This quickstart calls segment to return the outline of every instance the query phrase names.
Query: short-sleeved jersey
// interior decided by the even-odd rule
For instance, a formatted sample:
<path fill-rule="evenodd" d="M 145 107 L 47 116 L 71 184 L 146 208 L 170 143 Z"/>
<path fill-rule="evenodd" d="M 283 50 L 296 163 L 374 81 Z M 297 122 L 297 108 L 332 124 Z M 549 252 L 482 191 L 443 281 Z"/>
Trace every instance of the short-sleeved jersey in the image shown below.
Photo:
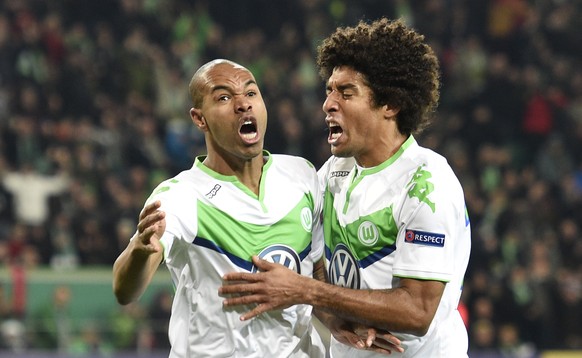
<path fill-rule="evenodd" d="M 314 262 L 323 255 L 323 242 L 319 220 L 322 206 L 316 171 L 306 159 L 283 155 L 271 155 L 265 151 L 265 159 L 258 196 L 238 181 L 236 177 L 221 175 L 207 168 L 199 156 L 191 168 L 160 184 L 147 201 L 161 200 L 161 208 L 166 214 L 166 230 L 161 240 L 164 251 L 164 262 L 170 272 L 175 289 L 175 293 L 169 327 L 171 357 L 325 357 L 325 348 L 311 321 L 311 307 L 307 305 L 296 305 L 283 310 L 269 312 L 247 321 L 241 321 L 239 317 L 253 306 L 224 307 L 217 290 L 223 284 L 222 276 L 229 272 L 256 272 L 251 260 L 251 255 L 258 255 L 264 259 L 282 264 L 303 275 L 312 276 Z M 319 238 L 311 238 L 319 232 Z"/>
<path fill-rule="evenodd" d="M 387 289 L 399 286 L 399 278 L 413 278 L 446 282 L 445 290 L 434 318 L 426 335 L 422 337 L 394 332 L 402 341 L 405 352 L 401 354 L 393 352 L 392 357 L 467 357 L 468 342 L 466 329 L 457 309 L 470 253 L 471 242 L 469 221 L 461 185 L 445 158 L 430 150 L 419 146 L 412 135 L 395 154 L 385 162 L 374 168 L 362 168 L 355 165 L 354 159 L 331 157 L 318 172 L 325 197 L 323 212 L 326 266 L 330 280 L 334 284 L 355 289 Z M 331 348 L 332 357 L 374 357 L 379 355 L 366 351 L 353 349 L 332 339 Z"/>

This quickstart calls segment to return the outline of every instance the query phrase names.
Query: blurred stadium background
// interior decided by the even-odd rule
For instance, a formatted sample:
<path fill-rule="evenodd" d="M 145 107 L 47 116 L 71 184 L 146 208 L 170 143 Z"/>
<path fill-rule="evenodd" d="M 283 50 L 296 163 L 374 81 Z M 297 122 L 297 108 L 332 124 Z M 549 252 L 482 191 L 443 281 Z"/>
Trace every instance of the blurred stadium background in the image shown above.
<path fill-rule="evenodd" d="M 100 356 L 123 357 L 167 355 L 166 331 L 171 285 L 163 267 L 141 302 L 124 308 L 117 305 L 111 292 L 111 265 L 135 229 L 136 218 L 147 195 L 159 181 L 190 166 L 194 156 L 203 152 L 203 139 L 190 123 L 187 84 L 196 67 L 213 58 L 229 58 L 249 67 L 257 77 L 270 113 L 266 149 L 305 156 L 318 167 L 329 155 L 321 106 L 325 90 L 314 66 L 314 51 L 320 40 L 339 26 L 384 16 L 402 19 L 425 35 L 442 62 L 442 99 L 432 127 L 416 139 L 446 156 L 463 183 L 473 229 L 473 249 L 461 305 L 469 332 L 471 357 L 551 357 L 582 356 L 582 80 L 582 0 L 437 0 L 351 1 L 345 0 L 249 1 L 107 0 L 2 0 L 0 8 L 0 357 Z"/>

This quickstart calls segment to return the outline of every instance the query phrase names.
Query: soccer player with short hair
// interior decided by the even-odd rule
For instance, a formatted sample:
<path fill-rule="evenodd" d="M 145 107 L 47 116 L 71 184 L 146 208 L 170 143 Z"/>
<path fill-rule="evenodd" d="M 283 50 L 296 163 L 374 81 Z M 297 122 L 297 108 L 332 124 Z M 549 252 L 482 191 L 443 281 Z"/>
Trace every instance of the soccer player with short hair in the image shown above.
<path fill-rule="evenodd" d="M 189 86 L 194 107 L 189 111 L 192 121 L 205 135 L 207 155 L 196 157 L 193 167 L 161 183 L 148 198 L 140 215 L 136 233 L 114 264 L 113 289 L 119 303 L 126 304 L 138 300 L 162 261 L 169 269 L 175 289 L 169 332 L 171 347 L 170 357 L 325 357 L 325 348 L 319 335 L 312 325 L 311 306 L 298 304 L 278 312 L 271 312 L 251 321 L 240 321 L 239 316 L 253 306 L 225 308 L 217 292 L 224 274 L 231 271 L 250 272 L 257 270 L 251 261 L 253 255 L 281 264 L 300 275 L 311 276 L 314 262 L 323 255 L 323 239 L 312 240 L 313 235 L 321 234 L 319 218 L 322 206 L 316 171 L 307 160 L 294 156 L 270 154 L 262 148 L 267 124 L 267 110 L 254 76 L 243 66 L 227 60 L 214 60 L 201 67 L 194 75 Z"/>

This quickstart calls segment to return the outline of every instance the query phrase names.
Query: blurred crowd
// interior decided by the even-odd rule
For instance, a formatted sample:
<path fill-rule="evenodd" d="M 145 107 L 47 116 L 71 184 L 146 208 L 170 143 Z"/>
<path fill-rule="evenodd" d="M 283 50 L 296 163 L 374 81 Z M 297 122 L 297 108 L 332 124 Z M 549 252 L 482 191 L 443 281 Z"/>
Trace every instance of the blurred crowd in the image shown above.
<path fill-rule="evenodd" d="M 134 352 L 126 357 L 147 356 L 151 358 L 167 357 L 170 347 L 168 337 L 169 318 L 173 297 L 171 287 L 153 289 L 151 298 L 147 303 L 142 301 L 128 305 L 111 308 L 100 307 L 91 313 L 79 308 L 79 299 L 88 298 L 72 285 L 65 283 L 58 283 L 52 287 L 42 302 L 28 312 L 23 317 L 3 316 L 0 322 L 0 356 L 8 352 L 24 358 L 72 357 L 120 357 L 122 353 Z M 3 291 L 0 287 L 0 306 L 4 303 Z"/>
<path fill-rule="evenodd" d="M 249 1 L 110 0 L 90 1 L 60 0 L 3 0 L 0 4 L 0 266 L 45 267 L 61 270 L 94 265 L 110 267 L 133 233 L 142 203 L 159 181 L 191 166 L 194 157 L 204 153 L 203 136 L 193 126 L 187 113 L 191 105 L 187 87 L 194 70 L 213 58 L 229 58 L 246 66 L 256 75 L 270 113 L 265 146 L 270 152 L 302 155 L 319 167 L 330 154 L 322 109 L 325 90 L 314 63 L 317 44 L 338 26 L 353 25 L 360 19 L 401 18 L 424 35 L 440 57 L 442 72 L 441 102 L 432 126 L 416 139 L 446 156 L 464 186 L 473 232 L 473 248 L 462 299 L 472 351 L 514 355 L 551 348 L 582 348 L 582 92 L 582 2 L 558 0 L 439 0 L 349 1 L 345 0 Z M 21 313 L 8 308 L 0 312 L 5 317 Z"/>

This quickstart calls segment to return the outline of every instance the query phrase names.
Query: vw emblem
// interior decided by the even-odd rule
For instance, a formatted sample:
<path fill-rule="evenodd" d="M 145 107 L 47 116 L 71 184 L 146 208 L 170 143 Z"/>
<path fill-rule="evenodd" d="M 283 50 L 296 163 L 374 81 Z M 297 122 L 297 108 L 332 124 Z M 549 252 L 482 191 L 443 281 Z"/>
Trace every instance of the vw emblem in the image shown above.
<path fill-rule="evenodd" d="M 300 259 L 298 254 L 291 247 L 284 245 L 274 245 L 266 248 L 261 251 L 258 256 L 262 259 L 270 262 L 280 264 L 300 274 L 301 274 Z M 257 273 L 257 268 L 254 264 L 251 270 L 253 273 Z"/>
<path fill-rule="evenodd" d="M 335 249 L 330 261 L 329 272 L 330 280 L 332 284 L 353 289 L 360 289 L 360 277 L 359 266 L 355 258 L 351 253 L 346 245 L 342 244 L 338 244 Z"/>

